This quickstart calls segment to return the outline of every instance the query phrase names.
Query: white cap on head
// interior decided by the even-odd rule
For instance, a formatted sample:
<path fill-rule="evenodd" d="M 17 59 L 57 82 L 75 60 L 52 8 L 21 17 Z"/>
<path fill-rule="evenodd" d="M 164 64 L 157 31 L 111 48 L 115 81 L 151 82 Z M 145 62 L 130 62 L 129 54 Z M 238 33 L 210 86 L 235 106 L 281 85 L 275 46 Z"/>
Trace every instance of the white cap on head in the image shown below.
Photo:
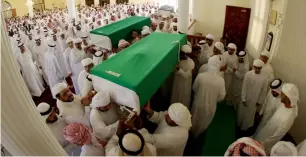
<path fill-rule="evenodd" d="M 265 56 L 269 58 L 270 56 L 270 52 L 266 51 L 264 51 L 260 54 L 263 56 Z"/>
<path fill-rule="evenodd" d="M 49 47 L 55 47 L 56 45 L 56 44 L 52 37 L 48 37 L 47 39 L 47 43 Z"/>
<path fill-rule="evenodd" d="M 78 43 L 82 43 L 82 40 L 79 38 L 77 38 L 73 40 L 74 45 L 75 44 Z"/>
<path fill-rule="evenodd" d="M 145 25 L 145 26 L 142 27 L 142 30 L 149 29 L 151 29 L 149 27 Z"/>
<path fill-rule="evenodd" d="M 258 67 L 259 67 L 259 68 L 264 66 L 265 65 L 263 61 L 260 59 L 256 59 L 255 61 L 254 59 L 253 66 Z"/>
<path fill-rule="evenodd" d="M 229 43 L 228 46 L 228 48 L 235 49 L 236 51 L 237 47 L 234 43 Z"/>
<path fill-rule="evenodd" d="M 201 45 L 206 44 L 206 40 L 201 40 L 200 42 L 199 40 L 199 45 Z"/>
<path fill-rule="evenodd" d="M 110 98 L 110 93 L 108 92 L 103 91 L 105 92 L 99 92 L 93 97 L 92 102 L 90 105 L 92 108 L 103 107 L 107 106 L 111 101 Z"/>
<path fill-rule="evenodd" d="M 187 45 L 183 45 L 181 48 L 181 51 L 185 53 L 189 54 L 193 51 L 192 50 L 190 46 L 186 44 Z"/>
<path fill-rule="evenodd" d="M 206 37 L 206 39 L 209 39 L 214 40 L 215 37 L 211 34 L 207 34 Z"/>
<path fill-rule="evenodd" d="M 143 145 L 141 140 L 140 137 L 133 133 L 128 133 L 124 135 L 122 139 L 122 146 L 127 150 L 132 152 L 136 152 L 140 150 L 142 146 Z"/>
<path fill-rule="evenodd" d="M 93 64 L 93 60 L 90 58 L 86 58 L 81 61 L 81 62 L 84 67 L 89 65 L 92 64 Z"/>
<path fill-rule="evenodd" d="M 94 53 L 96 54 L 94 55 L 99 56 L 103 54 L 103 52 L 99 51 L 98 51 Z"/>
<path fill-rule="evenodd" d="M 42 39 L 38 36 L 35 36 L 34 39 L 36 41 Z"/>
<path fill-rule="evenodd" d="M 40 103 L 36 108 L 37 110 L 41 115 L 44 119 L 45 120 L 49 117 L 52 112 L 52 108 L 49 104 L 42 102 L 44 103 Z"/>
<path fill-rule="evenodd" d="M 125 41 L 127 40 L 122 39 L 120 41 L 119 39 L 118 46 L 119 47 L 123 47 L 121 46 L 129 45 L 129 42 Z"/>
<path fill-rule="evenodd" d="M 208 71 L 215 72 L 219 71 L 221 66 L 221 57 L 218 55 L 214 55 L 208 59 Z"/>
<path fill-rule="evenodd" d="M 244 58 L 246 54 L 246 52 L 245 51 L 241 51 L 237 54 L 238 58 Z"/>
<path fill-rule="evenodd" d="M 144 35 L 149 35 L 151 33 L 149 29 L 145 29 L 141 31 L 141 34 Z"/>
<path fill-rule="evenodd" d="M 21 42 L 21 43 L 18 44 L 18 47 L 21 47 L 25 44 Z"/>
<path fill-rule="evenodd" d="M 68 88 L 67 84 L 63 82 L 64 83 L 59 83 L 53 86 L 52 89 L 52 93 L 54 98 L 56 98 L 56 95 L 63 91 L 64 89 Z"/>
<path fill-rule="evenodd" d="M 165 15 L 162 15 L 162 18 L 167 18 L 169 16 Z"/>
<path fill-rule="evenodd" d="M 289 98 L 291 102 L 291 106 L 294 107 L 294 104 L 295 106 L 298 100 L 299 102 L 299 91 L 296 85 L 289 83 L 285 83 L 282 87 L 282 92 Z"/>
<path fill-rule="evenodd" d="M 224 44 L 221 42 L 216 42 L 214 46 L 219 50 L 221 51 L 221 54 L 224 50 Z"/>
<path fill-rule="evenodd" d="M 191 115 L 187 107 L 180 103 L 175 103 L 171 105 L 168 110 L 168 114 L 171 120 L 172 120 L 180 127 L 185 128 L 183 129 L 188 129 L 192 126 L 191 121 Z"/>
<path fill-rule="evenodd" d="M 69 42 L 73 42 L 73 38 L 72 37 L 68 37 L 66 40 L 66 44 L 71 43 Z"/>
<path fill-rule="evenodd" d="M 290 142 L 280 141 L 278 142 L 272 147 L 270 156 L 297 156 L 297 150 L 293 143 Z"/>

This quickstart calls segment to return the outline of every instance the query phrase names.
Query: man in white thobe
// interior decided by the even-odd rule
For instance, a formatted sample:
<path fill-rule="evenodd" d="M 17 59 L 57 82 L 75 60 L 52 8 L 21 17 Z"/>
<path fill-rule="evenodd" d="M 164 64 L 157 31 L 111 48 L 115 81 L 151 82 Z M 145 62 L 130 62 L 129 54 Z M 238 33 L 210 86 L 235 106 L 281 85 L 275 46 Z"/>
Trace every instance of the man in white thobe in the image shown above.
<path fill-rule="evenodd" d="M 66 50 L 65 49 L 63 56 L 64 54 L 65 64 L 67 68 L 68 75 L 71 77 L 72 75 L 71 58 L 70 58 L 71 56 L 71 51 L 73 50 L 74 46 L 73 42 L 73 38 L 69 37 L 66 40 L 67 47 Z"/>
<path fill-rule="evenodd" d="M 274 79 L 270 84 L 270 90 L 267 95 L 265 100 L 261 107 L 259 114 L 260 116 L 263 115 L 263 117 L 262 118 L 255 134 L 259 132 L 262 128 L 270 119 L 276 111 L 281 104 L 280 93 L 281 95 L 281 90 L 282 80 L 278 79 Z"/>
<path fill-rule="evenodd" d="M 48 50 L 44 56 L 44 69 L 47 76 L 47 79 L 49 83 L 50 88 L 51 88 L 58 83 L 63 82 L 65 79 L 65 77 L 62 71 L 62 66 L 61 68 L 58 62 L 57 57 L 56 59 L 54 52 L 55 54 L 56 45 L 52 38 L 48 38 L 47 42 L 48 46 Z"/>
<path fill-rule="evenodd" d="M 83 65 L 82 65 L 81 61 L 86 58 L 86 54 L 83 50 L 82 45 L 82 40 L 79 38 L 75 39 L 74 38 L 73 44 L 74 42 L 75 46 L 71 52 L 70 56 L 71 62 L 70 62 L 72 70 L 72 80 L 74 85 L 74 89 L 75 89 L 77 95 L 80 94 L 80 90 L 78 84 L 78 79 L 79 75 L 84 69 Z"/>
<path fill-rule="evenodd" d="M 294 144 L 290 142 L 280 141 L 281 142 L 277 142 L 272 148 L 271 151 L 270 156 L 298 156 L 298 154 L 297 149 Z"/>
<path fill-rule="evenodd" d="M 61 46 L 63 53 L 67 48 L 66 40 L 65 33 L 65 32 L 61 32 L 60 34 L 60 38 L 59 40 L 60 48 Z"/>
<path fill-rule="evenodd" d="M 93 90 L 92 79 L 90 72 L 91 68 L 93 68 L 94 67 L 93 60 L 89 58 L 86 58 L 81 61 L 81 62 L 84 67 L 84 70 L 79 74 L 78 81 L 79 88 L 81 92 L 81 96 L 85 96 L 90 92 Z"/>
<path fill-rule="evenodd" d="M 32 55 L 33 61 L 36 62 L 37 62 L 37 55 L 35 53 L 34 49 L 33 49 L 35 45 L 35 41 L 33 40 L 32 35 L 30 32 L 28 35 L 28 40 L 27 40 L 25 45 L 30 51 Z"/>
<path fill-rule="evenodd" d="M 271 149 L 275 144 L 281 140 L 290 129 L 294 122 L 294 121 L 298 114 L 298 108 L 297 104 L 299 100 L 299 93 L 298 89 L 294 84 L 286 83 L 282 86 L 281 96 L 281 100 L 282 104 L 281 105 L 276 111 L 270 119 L 257 134 L 254 135 L 254 139 L 263 143 L 265 147 L 266 152 L 269 153 Z"/>
<path fill-rule="evenodd" d="M 109 92 L 105 91 L 101 92 L 99 92 L 93 97 L 92 102 L 90 105 L 92 109 L 90 113 L 90 122 L 92 126 L 93 130 L 93 131 L 97 137 L 107 142 L 116 132 L 118 127 L 119 121 L 118 109 L 118 105 L 114 103 L 111 102 L 111 97 Z"/>
<path fill-rule="evenodd" d="M 81 98 L 80 96 L 72 94 L 72 93 L 68 88 L 67 84 L 65 83 L 59 83 L 52 87 L 52 92 L 53 96 L 57 99 L 57 106 L 59 110 L 59 116 L 61 116 L 66 122 L 68 124 L 76 122 L 77 123 L 81 123 L 90 127 L 89 114 L 88 112 L 85 112 L 85 106 L 89 106 L 90 102 L 89 98 L 87 97 Z"/>
<path fill-rule="evenodd" d="M 205 38 L 207 44 L 208 44 L 209 47 L 206 53 L 208 59 L 212 56 L 214 52 L 213 51 L 215 43 L 214 45 L 214 43 L 215 37 L 211 34 L 207 34 L 206 36 L 206 40 Z"/>
<path fill-rule="evenodd" d="M 152 135 L 153 141 L 153 145 L 155 145 L 157 149 L 157 156 L 183 156 L 184 149 L 186 145 L 188 137 L 188 132 L 191 126 L 192 126 L 191 121 L 191 115 L 187 107 L 182 104 L 178 103 L 173 104 L 169 107 L 168 111 L 162 112 L 156 112 L 152 110 L 149 102 L 143 108 L 150 118 L 149 120 L 154 123 L 158 124 L 158 127 Z"/>
<path fill-rule="evenodd" d="M 56 57 L 58 61 L 60 68 L 61 66 L 62 72 L 65 78 L 68 77 L 69 73 L 68 74 L 67 68 L 65 62 L 64 56 L 63 54 L 64 50 L 63 50 L 61 45 L 57 38 L 57 36 L 55 33 L 51 34 L 54 42 L 56 46 L 55 49 L 54 54 Z"/>
<path fill-rule="evenodd" d="M 36 36 L 34 40 L 35 40 L 35 46 L 33 47 L 34 53 L 35 54 L 37 59 L 36 64 L 38 67 L 38 68 L 42 70 L 42 73 L 43 77 L 48 85 L 49 85 L 49 84 L 46 73 L 45 69 L 44 65 L 45 67 L 45 54 L 47 53 L 48 49 L 48 48 L 46 44 L 41 42 L 41 40 L 40 36 Z"/>
<path fill-rule="evenodd" d="M 22 76 L 28 88 L 31 95 L 33 96 L 40 97 L 43 92 L 45 89 L 43 86 L 43 82 L 42 77 L 39 72 L 32 59 L 32 55 L 30 51 L 25 47 L 23 43 L 19 43 L 18 45 L 19 49 L 19 52 L 16 53 L 16 59 L 21 71 Z"/>
<path fill-rule="evenodd" d="M 262 51 L 260 58 L 265 64 L 262 68 L 262 72 L 266 74 L 268 78 L 268 80 L 269 82 L 273 80 L 274 78 L 274 72 L 272 67 L 270 63 L 269 62 L 270 52 L 266 51 L 264 51 L 263 53 Z"/>
<path fill-rule="evenodd" d="M 267 78 L 265 74 L 261 72 L 262 67 L 264 66 L 264 62 L 259 59 L 258 59 L 253 62 L 253 67 L 255 68 L 251 71 L 247 72 L 244 78 L 242 89 L 241 98 L 243 103 L 239 104 L 238 111 L 237 123 L 241 130 L 245 131 L 254 125 L 254 120 L 257 108 L 258 107 L 264 102 L 267 92 L 267 87 L 268 83 Z"/>
<path fill-rule="evenodd" d="M 241 94 L 243 81 L 246 73 L 249 71 L 250 67 L 247 54 L 243 51 L 241 51 L 237 54 L 238 60 L 238 64 L 237 69 L 234 73 L 233 79 L 232 82 L 233 86 L 232 87 L 233 92 L 232 97 L 230 96 L 229 100 L 231 101 L 235 108 L 236 109 L 237 109 L 237 105 L 239 105 L 241 100 Z"/>
<path fill-rule="evenodd" d="M 64 119 L 58 116 L 54 109 L 54 107 L 51 107 L 49 104 L 45 103 L 40 103 L 36 108 L 37 110 L 40 114 L 43 119 L 44 120 L 54 136 L 69 155 L 75 155 L 73 151 L 74 150 L 75 150 L 79 147 L 79 149 L 81 149 L 80 147 L 76 145 L 68 142 L 64 137 L 63 134 L 63 130 L 66 126 L 67 124 Z"/>
<path fill-rule="evenodd" d="M 209 46 L 206 42 L 206 40 L 203 40 L 199 41 L 199 42 L 197 46 L 199 46 L 201 48 L 201 52 L 199 56 L 198 57 L 199 64 L 200 68 L 203 64 L 207 64 L 208 61 L 207 54 L 206 54 L 209 49 Z"/>
<path fill-rule="evenodd" d="M 181 48 L 180 57 L 180 61 L 176 67 L 176 70 L 174 76 L 173 86 L 172 90 L 171 103 L 181 103 L 184 105 L 189 109 L 190 107 L 190 101 L 192 86 L 192 80 L 193 72 L 195 65 L 192 59 L 191 59 L 186 55 L 191 53 L 192 51 L 191 47 L 188 45 L 183 45 Z"/>
<path fill-rule="evenodd" d="M 215 113 L 217 105 L 217 103 L 223 100 L 226 94 L 224 79 L 219 75 L 221 75 L 219 70 L 221 65 L 221 60 L 220 56 L 216 55 L 208 59 L 208 72 L 202 73 L 197 76 L 194 82 L 193 86 L 194 94 L 194 98 L 193 105 L 191 111 L 192 115 L 192 123 L 193 125 L 191 130 L 193 134 L 196 138 L 207 129 L 210 124 L 211 123 Z"/>

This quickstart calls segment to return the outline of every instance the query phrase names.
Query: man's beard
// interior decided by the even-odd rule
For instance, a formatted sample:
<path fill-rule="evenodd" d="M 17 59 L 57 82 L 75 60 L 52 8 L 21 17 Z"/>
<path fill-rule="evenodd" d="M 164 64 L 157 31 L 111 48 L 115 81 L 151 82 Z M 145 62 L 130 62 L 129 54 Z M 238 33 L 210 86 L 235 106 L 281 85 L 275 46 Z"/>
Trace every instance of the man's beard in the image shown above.
<path fill-rule="evenodd" d="M 58 119 L 57 115 L 56 117 L 55 115 L 54 120 L 53 119 L 52 121 L 46 120 L 47 123 L 51 124 L 55 123 Z"/>

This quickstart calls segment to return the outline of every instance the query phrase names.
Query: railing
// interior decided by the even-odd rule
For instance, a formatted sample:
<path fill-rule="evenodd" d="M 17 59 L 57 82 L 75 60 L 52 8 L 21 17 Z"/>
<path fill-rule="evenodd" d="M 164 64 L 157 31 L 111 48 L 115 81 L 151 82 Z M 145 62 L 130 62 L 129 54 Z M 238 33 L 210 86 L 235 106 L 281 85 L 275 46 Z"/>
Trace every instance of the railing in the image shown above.
<path fill-rule="evenodd" d="M 204 36 L 192 35 L 188 35 L 187 37 L 188 41 L 192 44 L 190 45 L 194 46 L 196 45 L 200 42 L 198 41 L 205 40 L 205 37 Z"/>
<path fill-rule="evenodd" d="M 196 21 L 196 19 L 192 19 L 191 22 L 188 27 L 188 31 L 192 28 Z"/>

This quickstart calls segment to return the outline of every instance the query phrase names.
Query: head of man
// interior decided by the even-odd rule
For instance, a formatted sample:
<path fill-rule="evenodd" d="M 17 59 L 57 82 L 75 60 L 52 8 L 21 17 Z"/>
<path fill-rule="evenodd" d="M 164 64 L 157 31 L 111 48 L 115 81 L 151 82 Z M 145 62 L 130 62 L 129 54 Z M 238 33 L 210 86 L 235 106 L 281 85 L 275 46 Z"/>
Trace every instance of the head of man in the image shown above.
<path fill-rule="evenodd" d="M 181 48 L 180 57 L 181 60 L 186 60 L 187 59 L 189 54 L 191 54 L 192 50 L 190 46 L 186 44 L 187 45 L 183 45 Z"/>
<path fill-rule="evenodd" d="M 91 68 L 95 67 L 94 66 L 93 60 L 90 58 L 85 58 L 87 59 L 83 59 L 81 62 L 84 68 L 87 73 L 90 73 Z"/>
<path fill-rule="evenodd" d="M 167 114 L 165 114 L 165 119 L 166 123 L 170 126 L 178 126 L 185 129 L 189 129 L 192 126 L 191 121 L 191 115 L 187 107 L 180 103 L 173 103 L 169 108 L 167 112 Z"/>
<path fill-rule="evenodd" d="M 173 20 L 174 23 L 177 23 L 178 19 L 177 21 L 177 17 L 174 17 Z"/>
<path fill-rule="evenodd" d="M 261 53 L 260 58 L 265 64 L 268 62 L 270 56 L 270 52 L 266 51 L 265 51 Z"/>
<path fill-rule="evenodd" d="M 197 46 L 193 46 L 192 49 L 191 57 L 193 58 L 197 58 L 198 56 L 201 52 L 201 47 Z"/>
<path fill-rule="evenodd" d="M 35 40 L 36 45 L 39 46 L 41 45 L 41 39 L 38 37 L 36 37 Z"/>
<path fill-rule="evenodd" d="M 145 141 L 142 135 L 136 130 L 127 130 L 120 136 L 119 137 L 119 144 L 120 148 L 122 151 L 124 156 L 136 156 L 140 155 L 143 151 L 145 145 Z"/>
<path fill-rule="evenodd" d="M 132 38 L 134 39 L 138 37 L 139 37 L 138 31 L 137 30 L 133 30 L 132 33 Z"/>
<path fill-rule="evenodd" d="M 23 43 L 19 43 L 18 46 L 20 49 L 21 53 L 24 53 L 25 52 L 25 48 Z"/>
<path fill-rule="evenodd" d="M 238 61 L 240 63 L 244 63 L 244 57 L 246 56 L 246 52 L 244 51 L 239 51 L 241 52 L 237 53 Z"/>
<path fill-rule="evenodd" d="M 265 151 L 264 146 L 262 143 L 255 140 L 249 137 L 242 137 L 230 145 L 227 150 L 225 154 L 225 156 L 266 156 L 266 155 Z"/>
<path fill-rule="evenodd" d="M 178 29 L 177 25 L 174 25 L 173 27 L 173 31 L 178 31 Z"/>
<path fill-rule="evenodd" d="M 228 51 L 229 55 L 233 55 L 236 51 L 237 50 L 237 46 L 235 44 L 231 43 L 229 44 L 228 45 Z"/>
<path fill-rule="evenodd" d="M 65 25 L 65 30 L 68 30 L 68 25 Z"/>
<path fill-rule="evenodd" d="M 296 146 L 292 143 L 290 142 L 280 141 L 278 142 L 272 147 L 270 156 L 298 156 L 298 152 Z"/>
<path fill-rule="evenodd" d="M 74 99 L 74 97 L 72 93 L 68 88 L 67 84 L 65 83 L 59 83 L 55 85 L 52 89 L 52 94 L 54 94 L 55 98 L 56 98 L 61 101 L 64 102 L 72 102 Z"/>
<path fill-rule="evenodd" d="M 66 126 L 63 130 L 63 134 L 65 139 L 70 142 L 75 144 L 79 146 L 88 145 L 92 143 L 91 140 L 92 134 L 91 136 L 92 130 L 85 125 L 80 123 L 71 123 L 67 125 Z"/>
<path fill-rule="evenodd" d="M 81 26 L 79 25 L 77 25 L 76 28 L 78 31 L 81 31 Z"/>
<path fill-rule="evenodd" d="M 118 47 L 120 51 L 130 46 L 130 43 L 123 39 L 121 39 L 118 44 Z"/>
<path fill-rule="evenodd" d="M 75 44 L 75 48 L 79 49 L 77 50 L 82 50 L 82 40 L 79 38 L 75 38 L 77 39 L 74 39 L 73 43 Z"/>
<path fill-rule="evenodd" d="M 159 25 L 159 30 L 162 30 L 164 27 L 164 22 L 160 22 Z"/>
<path fill-rule="evenodd" d="M 256 59 L 255 61 L 254 59 L 253 65 L 255 74 L 260 74 L 261 72 L 262 67 L 264 66 L 264 62 L 262 60 L 258 59 Z"/>
<path fill-rule="evenodd" d="M 54 34 L 52 35 L 53 41 L 57 41 L 57 36 Z"/>
<path fill-rule="evenodd" d="M 111 108 L 111 102 L 110 93 L 105 91 L 101 92 L 99 92 L 93 97 L 92 102 L 90 105 L 91 107 L 103 112 L 106 112 L 110 110 Z"/>
<path fill-rule="evenodd" d="M 223 43 L 219 42 L 216 42 L 214 46 L 213 53 L 214 51 L 214 55 L 222 55 L 223 51 L 224 51 L 224 47 Z"/>
<path fill-rule="evenodd" d="M 273 96 L 274 97 L 278 97 L 280 95 L 281 91 L 282 80 L 280 79 L 274 79 L 270 84 L 271 93 Z"/>
<path fill-rule="evenodd" d="M 32 34 L 29 33 L 28 36 L 29 40 L 32 40 Z"/>
<path fill-rule="evenodd" d="M 54 28 L 53 31 L 54 35 L 55 34 L 58 32 L 56 28 Z"/>
<path fill-rule="evenodd" d="M 141 31 L 141 34 L 143 38 L 144 38 L 149 35 L 150 35 L 151 31 L 150 33 L 149 27 L 148 29 L 145 29 Z"/>
<path fill-rule="evenodd" d="M 292 108 L 296 106 L 298 101 L 299 101 L 299 92 L 297 86 L 293 84 L 289 83 L 285 83 L 282 87 L 281 94 L 281 101 L 285 106 L 287 108 Z"/>
<path fill-rule="evenodd" d="M 73 38 L 69 37 L 66 39 L 66 43 L 69 48 L 73 48 L 74 47 L 73 42 Z"/>
<path fill-rule="evenodd" d="M 100 27 L 101 24 L 101 20 L 98 20 L 97 23 Z"/>
<path fill-rule="evenodd" d="M 57 114 L 54 109 L 54 107 L 52 107 L 48 104 L 43 102 L 44 103 L 41 103 L 36 107 L 37 111 L 41 114 L 42 118 L 46 121 L 47 125 L 49 123 L 53 123 L 57 121 L 58 119 Z"/>
<path fill-rule="evenodd" d="M 151 26 L 152 31 L 155 31 L 157 29 L 157 25 L 154 21 L 153 23 L 152 21 Z"/>
<path fill-rule="evenodd" d="M 214 41 L 214 36 L 212 34 L 208 34 L 207 36 L 206 34 L 206 40 L 207 44 L 211 47 Z"/>

